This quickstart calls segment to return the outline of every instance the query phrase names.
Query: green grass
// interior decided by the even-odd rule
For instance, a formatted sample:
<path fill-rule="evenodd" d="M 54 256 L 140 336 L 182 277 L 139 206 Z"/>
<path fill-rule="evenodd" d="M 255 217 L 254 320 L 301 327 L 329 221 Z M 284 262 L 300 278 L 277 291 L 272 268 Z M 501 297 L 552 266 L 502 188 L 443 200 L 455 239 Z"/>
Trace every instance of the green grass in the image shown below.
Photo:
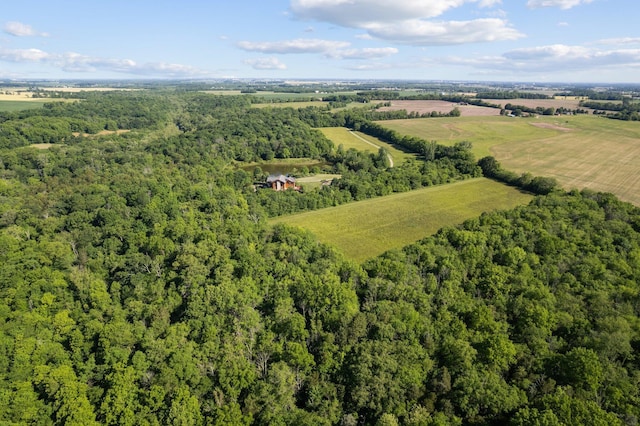
<path fill-rule="evenodd" d="M 484 178 L 470 180 L 387 196 L 299 214 L 275 218 L 269 221 L 273 224 L 282 223 L 307 229 L 316 235 L 320 241 L 333 245 L 343 252 L 347 257 L 359 262 L 378 255 L 388 250 L 402 247 L 434 233 L 442 227 L 461 223 L 465 220 L 479 216 L 482 212 L 509 208 L 528 203 L 532 197 L 513 188 Z"/>
<path fill-rule="evenodd" d="M 531 141 L 551 137 L 558 134 L 558 131 L 531 126 L 532 122 L 541 120 L 532 119 L 501 117 L 489 117 L 468 117 L 415 119 L 382 121 L 377 123 L 396 131 L 400 134 L 416 136 L 429 141 L 433 140 L 444 145 L 451 145 L 463 141 L 470 141 L 473 145 L 473 154 L 480 158 L 491 154 L 491 148 L 496 145 L 517 140 Z"/>
<path fill-rule="evenodd" d="M 352 148 L 360 151 L 364 151 L 376 153 L 380 147 L 384 147 L 391 156 L 395 165 L 401 164 L 407 159 L 416 159 L 416 154 L 404 152 L 400 150 L 393 145 L 360 132 L 352 132 L 345 128 L 341 127 L 333 128 L 321 128 L 322 133 L 337 146 L 342 145 L 345 150 Z M 363 139 L 369 142 L 365 142 Z"/>
<path fill-rule="evenodd" d="M 28 109 L 41 108 L 45 103 L 50 102 L 49 100 L 35 101 L 31 100 L 25 101 L 14 101 L 0 100 L 0 111 L 8 111 L 6 112 L 18 111 Z"/>
<path fill-rule="evenodd" d="M 267 108 L 271 107 L 276 108 L 303 108 L 311 106 L 318 107 L 323 107 L 329 104 L 328 102 L 316 101 L 294 101 L 292 102 L 275 102 L 252 104 L 251 106 L 254 108 Z"/>
<path fill-rule="evenodd" d="M 336 178 L 340 178 L 342 176 L 338 174 L 331 174 L 324 173 L 318 174 L 297 178 L 296 182 L 305 188 L 310 189 L 317 188 L 321 186 L 323 181 L 330 181 Z"/>
<path fill-rule="evenodd" d="M 483 117 L 468 117 L 387 121 L 379 123 L 402 134 L 418 136 L 427 140 L 435 140 L 443 145 L 465 140 L 473 143 L 473 151 L 477 158 L 492 154 L 505 169 L 520 173 L 528 172 L 536 175 L 556 178 L 565 189 L 580 189 L 587 188 L 598 191 L 613 193 L 623 200 L 640 206 L 640 125 L 636 122 L 613 120 L 595 116 L 580 115 L 576 116 L 541 116 L 537 118 Z"/>

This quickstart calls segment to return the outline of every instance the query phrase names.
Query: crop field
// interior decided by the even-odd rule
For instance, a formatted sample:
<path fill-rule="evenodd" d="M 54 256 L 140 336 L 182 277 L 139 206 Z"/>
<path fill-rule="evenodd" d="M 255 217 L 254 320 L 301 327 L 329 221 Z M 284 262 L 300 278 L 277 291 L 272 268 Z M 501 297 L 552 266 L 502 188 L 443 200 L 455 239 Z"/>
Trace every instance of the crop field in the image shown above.
<path fill-rule="evenodd" d="M 324 102 L 319 100 L 317 101 L 303 101 L 281 102 L 272 102 L 252 104 L 251 106 L 254 108 L 270 108 L 268 107 L 277 108 L 303 108 L 311 106 L 322 107 L 328 105 L 328 102 Z"/>
<path fill-rule="evenodd" d="M 486 102 L 502 105 L 503 106 L 509 103 L 515 105 L 519 105 L 534 109 L 539 107 L 544 108 L 564 108 L 572 110 L 579 108 L 580 99 L 575 97 L 558 97 L 554 99 L 486 99 Z"/>
<path fill-rule="evenodd" d="M 532 197 L 516 189 L 485 178 L 474 179 L 397 194 L 294 215 L 279 217 L 271 220 L 271 223 L 284 223 L 309 230 L 321 241 L 335 246 L 351 259 L 360 262 L 394 248 L 399 248 L 432 234 L 442 227 L 459 224 L 465 220 L 479 216 L 482 212 L 500 209 L 508 209 L 528 203 Z"/>
<path fill-rule="evenodd" d="M 322 133 L 337 146 L 342 145 L 345 150 L 352 148 L 362 151 L 372 152 L 377 153 L 380 147 L 384 147 L 392 158 L 394 164 L 400 164 L 406 160 L 416 158 L 415 154 L 406 152 L 399 149 L 393 145 L 360 132 L 354 132 L 342 127 L 337 127 L 333 128 L 321 128 Z"/>
<path fill-rule="evenodd" d="M 0 111 L 7 111 L 9 112 L 14 111 L 18 111 L 27 109 L 40 108 L 46 103 L 51 101 L 41 99 L 35 100 L 4 100 L 0 99 Z"/>
<path fill-rule="evenodd" d="M 466 117 L 471 117 L 500 116 L 500 109 L 494 108 L 471 105 L 462 105 L 454 102 L 435 100 L 393 100 L 390 107 L 383 107 L 378 110 L 383 111 L 390 111 L 405 110 L 410 113 L 415 112 L 421 114 L 430 113 L 435 111 L 440 113 L 445 114 L 456 108 L 461 111 L 461 116 Z"/>
<path fill-rule="evenodd" d="M 472 142 L 474 154 L 479 158 L 491 154 L 507 169 L 519 173 L 529 172 L 536 175 L 556 178 L 565 189 L 586 189 L 615 193 L 620 199 L 640 205 L 640 127 L 637 122 L 618 121 L 594 116 L 575 116 L 541 116 L 536 118 L 482 117 L 438 118 L 428 119 L 384 121 L 379 123 L 402 134 L 412 135 L 444 144 L 452 144 L 459 141 Z"/>

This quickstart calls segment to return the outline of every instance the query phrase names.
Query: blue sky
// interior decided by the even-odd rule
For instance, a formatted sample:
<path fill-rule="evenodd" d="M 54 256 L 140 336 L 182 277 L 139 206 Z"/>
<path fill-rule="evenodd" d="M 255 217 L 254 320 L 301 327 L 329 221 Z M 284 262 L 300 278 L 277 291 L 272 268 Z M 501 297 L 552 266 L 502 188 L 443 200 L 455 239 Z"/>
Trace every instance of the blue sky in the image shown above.
<path fill-rule="evenodd" d="M 5 2 L 0 13 L 0 79 L 254 78 L 311 79 L 382 79 L 640 83 L 640 31 L 636 22 L 640 13 L 640 3 L 636 0 L 210 0 L 108 0 L 22 0 Z"/>

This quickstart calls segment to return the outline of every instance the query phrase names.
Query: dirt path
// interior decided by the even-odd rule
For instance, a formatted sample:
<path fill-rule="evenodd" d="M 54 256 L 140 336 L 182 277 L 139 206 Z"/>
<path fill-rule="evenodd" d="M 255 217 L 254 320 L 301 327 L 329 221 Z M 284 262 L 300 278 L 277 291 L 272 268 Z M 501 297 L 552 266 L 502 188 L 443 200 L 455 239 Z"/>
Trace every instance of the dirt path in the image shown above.
<path fill-rule="evenodd" d="M 364 142 L 379 149 L 382 146 L 379 146 L 365 139 L 356 133 L 352 131 L 350 131 L 351 134 L 359 139 Z M 390 163 L 390 167 L 394 167 L 394 164 L 392 156 L 389 154 L 387 154 Z"/>

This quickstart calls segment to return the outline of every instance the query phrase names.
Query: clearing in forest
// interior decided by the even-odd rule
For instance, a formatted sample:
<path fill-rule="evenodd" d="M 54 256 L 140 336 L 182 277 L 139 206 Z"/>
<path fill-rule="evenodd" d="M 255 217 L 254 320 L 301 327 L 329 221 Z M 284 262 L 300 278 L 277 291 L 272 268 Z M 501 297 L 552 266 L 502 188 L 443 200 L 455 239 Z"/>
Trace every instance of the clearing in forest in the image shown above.
<path fill-rule="evenodd" d="M 416 136 L 443 144 L 453 144 L 460 141 L 470 141 L 477 158 L 492 154 L 507 170 L 519 173 L 529 172 L 534 175 L 556 178 L 565 189 L 580 189 L 587 188 L 597 191 L 613 193 L 621 199 L 640 206 L 640 175 L 637 170 L 640 163 L 640 127 L 637 122 L 615 120 L 589 115 L 572 116 L 540 116 L 536 118 L 488 117 L 471 117 L 400 120 L 378 122 L 383 126 L 396 130 L 399 134 Z"/>
<path fill-rule="evenodd" d="M 256 103 L 251 105 L 252 108 L 294 108 L 294 109 L 310 107 L 323 107 L 328 105 L 330 103 L 317 100 L 315 101 L 302 101 L 280 102 L 274 102 Z"/>
<path fill-rule="evenodd" d="M 351 148 L 361 151 L 365 151 L 375 153 L 382 147 L 387 151 L 391 158 L 391 165 L 398 165 L 402 163 L 407 159 L 414 159 L 417 157 L 415 154 L 406 152 L 401 150 L 392 144 L 383 141 L 379 139 L 360 132 L 355 132 L 343 127 L 332 127 L 330 128 L 321 128 L 322 133 L 335 144 L 336 147 L 342 145 L 345 151 Z"/>
<path fill-rule="evenodd" d="M 27 109 L 41 108 L 44 104 L 50 101 L 40 99 L 36 100 L 28 100 L 0 100 L 0 112 L 5 112 L 19 111 Z"/>
<path fill-rule="evenodd" d="M 465 220 L 479 216 L 483 212 L 499 209 L 508 209 L 528 203 L 532 196 L 509 186 L 484 178 L 478 178 L 454 183 L 426 188 L 304 213 L 274 218 L 271 223 L 284 223 L 306 229 L 315 234 L 320 241 L 330 244 L 336 247 L 352 260 L 359 262 L 378 255 L 388 250 L 405 246 L 434 233 L 442 227 L 459 224 Z"/>

